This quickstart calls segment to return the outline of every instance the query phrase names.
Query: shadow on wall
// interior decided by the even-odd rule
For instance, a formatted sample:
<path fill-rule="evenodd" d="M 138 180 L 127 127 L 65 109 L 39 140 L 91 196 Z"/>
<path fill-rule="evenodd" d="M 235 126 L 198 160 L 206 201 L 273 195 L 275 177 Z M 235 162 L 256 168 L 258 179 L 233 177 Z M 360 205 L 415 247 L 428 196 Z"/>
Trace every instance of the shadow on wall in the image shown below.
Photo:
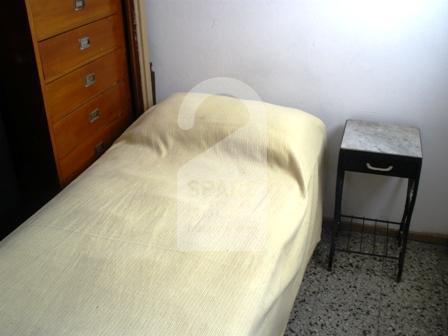
<path fill-rule="evenodd" d="M 327 134 L 327 144 L 325 156 L 325 165 L 326 169 L 325 184 L 325 191 L 324 195 L 326 195 L 328 199 L 324 199 L 324 216 L 328 218 L 333 217 L 334 207 L 334 200 L 335 188 L 337 169 L 337 164 L 339 148 L 341 142 L 344 129 L 346 125 L 342 125 L 338 127 L 331 129 Z"/>
<path fill-rule="evenodd" d="M 406 196 L 405 192 L 407 185 L 406 179 L 382 176 L 378 175 L 370 175 L 359 173 L 348 173 L 346 177 L 346 188 L 343 201 L 346 205 L 346 212 L 353 215 L 396 221 L 400 221 L 403 213 Z"/>

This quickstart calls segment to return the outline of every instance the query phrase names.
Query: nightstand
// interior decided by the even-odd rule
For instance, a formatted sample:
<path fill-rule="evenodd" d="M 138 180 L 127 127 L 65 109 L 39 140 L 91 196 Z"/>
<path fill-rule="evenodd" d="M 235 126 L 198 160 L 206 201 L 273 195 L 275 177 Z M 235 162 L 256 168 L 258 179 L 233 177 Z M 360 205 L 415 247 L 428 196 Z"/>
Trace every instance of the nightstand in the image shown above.
<path fill-rule="evenodd" d="M 337 173 L 334 218 L 328 267 L 331 271 L 335 251 L 361 254 L 398 260 L 397 283 L 401 280 L 411 219 L 416 199 L 422 163 L 422 152 L 420 130 L 416 128 L 396 125 L 355 120 L 347 120 L 339 153 Z M 345 175 L 346 171 L 397 177 L 408 179 L 408 186 L 403 216 L 400 222 L 355 216 L 341 215 L 341 207 Z"/>

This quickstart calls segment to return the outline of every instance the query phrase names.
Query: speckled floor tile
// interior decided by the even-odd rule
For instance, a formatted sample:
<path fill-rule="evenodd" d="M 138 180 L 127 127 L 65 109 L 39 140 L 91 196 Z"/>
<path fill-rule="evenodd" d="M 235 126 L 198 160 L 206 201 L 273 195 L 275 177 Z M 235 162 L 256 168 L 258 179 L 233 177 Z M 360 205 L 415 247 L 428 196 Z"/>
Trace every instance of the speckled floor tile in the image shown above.
<path fill-rule="evenodd" d="M 380 285 L 381 263 L 375 258 L 370 258 L 358 255 L 341 253 L 336 255 L 332 272 L 328 272 L 326 269 L 322 269 L 322 273 L 320 276 L 320 287 L 316 298 L 323 303 L 337 303 L 343 306 L 357 306 L 358 304 L 371 306 L 375 306 L 378 302 L 380 291 Z"/>
<path fill-rule="evenodd" d="M 317 305 L 314 312 L 306 323 L 305 325 L 307 334 L 312 335 L 326 336 L 369 335 L 376 335 L 378 326 L 376 315 L 370 315 L 370 309 L 348 308 L 350 307 L 336 309 L 330 305 Z"/>
<path fill-rule="evenodd" d="M 431 245 L 417 242 L 409 242 L 408 248 L 406 254 L 403 278 L 407 280 L 430 284 L 435 282 L 438 283 L 442 281 L 442 276 L 440 272 L 441 268 L 440 267 L 444 259 L 447 259 L 447 255 L 443 253 L 441 249 L 438 249 Z"/>
<path fill-rule="evenodd" d="M 382 287 L 380 311 L 381 329 L 381 335 L 446 335 L 447 329 L 445 310 L 445 298 L 443 294 L 443 286 L 439 284 L 432 286 L 418 282 L 406 281 L 399 283 L 385 283 Z"/>
<path fill-rule="evenodd" d="M 448 336 L 448 247 L 414 242 L 409 242 L 402 282 L 397 284 L 395 280 L 397 269 L 397 261 L 336 252 L 333 271 L 327 272 L 327 260 L 329 245 L 328 231 L 325 231 L 322 242 L 318 246 L 308 267 L 286 331 L 284 336 L 309 335 L 373 335 L 378 336 L 419 335 Z M 384 243 L 376 241 L 376 248 L 385 247 Z M 360 244 L 359 237 L 355 235 L 353 244 Z"/>

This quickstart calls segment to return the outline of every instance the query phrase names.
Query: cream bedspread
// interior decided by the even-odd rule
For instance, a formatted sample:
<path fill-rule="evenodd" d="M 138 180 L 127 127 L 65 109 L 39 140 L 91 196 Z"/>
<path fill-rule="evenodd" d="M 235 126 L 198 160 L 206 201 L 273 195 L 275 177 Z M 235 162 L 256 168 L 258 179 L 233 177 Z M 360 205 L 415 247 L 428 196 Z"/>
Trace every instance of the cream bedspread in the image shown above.
<path fill-rule="evenodd" d="M 325 138 L 325 127 L 317 118 L 300 111 L 258 102 L 240 101 L 225 97 L 177 94 L 148 111 L 123 134 L 103 157 L 43 208 L 0 243 L 0 334 L 13 336 L 90 335 L 212 336 L 282 335 L 306 267 L 321 233 L 321 182 L 319 171 Z M 179 110 L 192 108 L 199 104 L 193 129 L 179 129 Z M 252 121 L 248 111 L 264 111 Z M 266 149 L 258 142 L 265 138 Z"/>

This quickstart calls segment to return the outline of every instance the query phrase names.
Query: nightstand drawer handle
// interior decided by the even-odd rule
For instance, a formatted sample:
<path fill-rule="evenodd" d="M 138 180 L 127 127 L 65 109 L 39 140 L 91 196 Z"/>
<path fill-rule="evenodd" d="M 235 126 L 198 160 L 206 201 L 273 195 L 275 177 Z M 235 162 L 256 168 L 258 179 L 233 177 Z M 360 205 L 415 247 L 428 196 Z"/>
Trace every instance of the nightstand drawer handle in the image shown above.
<path fill-rule="evenodd" d="M 391 166 L 390 166 L 386 168 L 375 167 L 373 166 L 369 163 L 366 164 L 366 165 L 369 170 L 377 171 L 382 172 L 388 172 L 393 171 L 391 170 L 395 167 Z"/>

